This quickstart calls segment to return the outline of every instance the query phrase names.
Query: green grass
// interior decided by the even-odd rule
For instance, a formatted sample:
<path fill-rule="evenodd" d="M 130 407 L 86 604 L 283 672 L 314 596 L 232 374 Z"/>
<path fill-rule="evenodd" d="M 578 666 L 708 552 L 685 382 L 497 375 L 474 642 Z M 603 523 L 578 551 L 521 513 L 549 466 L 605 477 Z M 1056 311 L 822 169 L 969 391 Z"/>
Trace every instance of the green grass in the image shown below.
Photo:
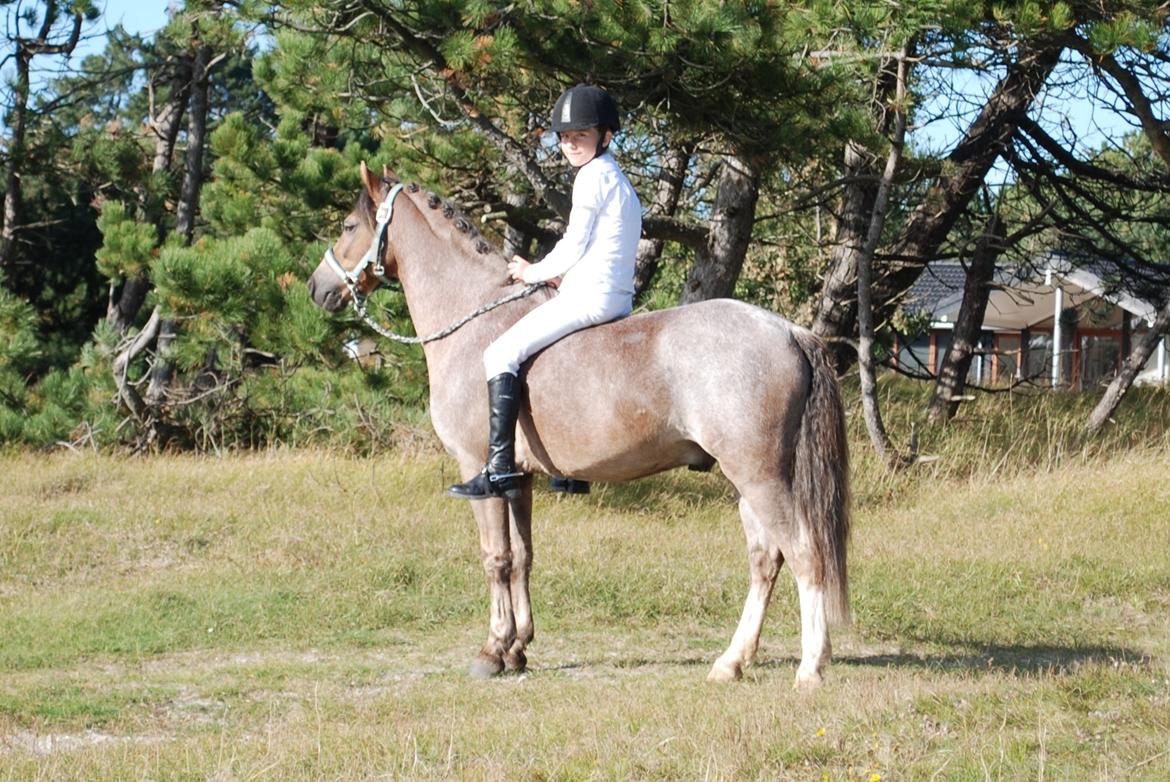
<path fill-rule="evenodd" d="M 455 477 L 450 461 L 423 447 L 363 460 L 318 452 L 280 452 L 222 458 L 12 454 L 0 458 L 5 487 L 0 497 L 0 779 L 480 779 L 929 780 L 1170 779 L 1170 500 L 1169 449 L 1157 433 L 1137 447 L 1119 447 L 1134 431 L 1118 431 L 1108 459 L 1097 446 L 1054 446 L 1066 434 L 1043 409 L 1014 424 L 1031 439 L 1012 446 L 1000 427 L 962 420 L 947 433 L 923 431 L 923 443 L 944 457 L 894 477 L 878 472 L 862 441 L 854 441 L 857 504 L 851 562 L 855 625 L 834 635 L 835 660 L 821 689 L 810 696 L 790 689 L 800 645 L 795 590 L 782 574 L 756 664 L 736 686 L 709 686 L 704 675 L 731 636 L 746 589 L 747 569 L 735 500 L 719 476 L 674 472 L 627 486 L 600 486 L 584 498 L 537 497 L 533 596 L 538 628 L 527 675 L 485 683 L 468 679 L 466 665 L 486 634 L 486 594 L 470 512 L 440 492 Z M 982 468 L 957 463 L 979 452 L 989 455 Z"/>

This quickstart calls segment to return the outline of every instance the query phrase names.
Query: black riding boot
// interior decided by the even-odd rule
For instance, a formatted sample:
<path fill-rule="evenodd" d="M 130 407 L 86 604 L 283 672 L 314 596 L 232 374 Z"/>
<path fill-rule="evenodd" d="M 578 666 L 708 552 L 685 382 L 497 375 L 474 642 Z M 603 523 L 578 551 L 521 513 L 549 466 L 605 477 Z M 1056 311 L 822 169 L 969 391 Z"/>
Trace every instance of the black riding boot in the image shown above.
<path fill-rule="evenodd" d="M 458 498 L 474 500 L 496 497 L 515 499 L 520 496 L 519 478 L 524 474 L 516 471 L 514 460 L 515 432 L 519 409 L 519 395 L 521 386 L 515 375 L 503 373 L 488 380 L 489 412 L 489 453 L 488 462 L 481 473 L 467 482 L 451 486 L 448 490 L 449 495 Z"/>

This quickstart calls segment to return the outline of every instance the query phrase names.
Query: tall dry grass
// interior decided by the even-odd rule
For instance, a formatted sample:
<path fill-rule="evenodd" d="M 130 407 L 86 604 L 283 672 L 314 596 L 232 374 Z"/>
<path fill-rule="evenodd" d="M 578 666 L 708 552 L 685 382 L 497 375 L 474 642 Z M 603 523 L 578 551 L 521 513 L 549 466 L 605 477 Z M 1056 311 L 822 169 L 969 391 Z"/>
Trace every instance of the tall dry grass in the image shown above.
<path fill-rule="evenodd" d="M 1098 397 L 1097 392 L 1053 393 L 1041 389 L 995 393 L 978 393 L 962 404 L 955 418 L 945 426 L 928 425 L 925 414 L 932 387 L 920 382 L 886 376 L 879 387 L 880 408 L 891 436 L 904 455 L 917 455 L 917 462 L 908 470 L 891 472 L 875 457 L 869 445 L 854 385 L 847 383 L 844 392 L 850 403 L 850 432 L 854 467 L 853 480 L 857 499 L 862 505 L 920 485 L 969 481 L 994 482 L 1029 473 L 1048 472 L 1094 463 L 1125 453 L 1162 451 L 1170 446 L 1170 388 L 1135 387 L 1098 437 L 1086 438 L 1082 432 Z"/>
<path fill-rule="evenodd" d="M 746 588 L 746 561 L 733 496 L 719 476 L 676 472 L 574 498 L 538 494 L 533 593 L 537 622 L 528 675 L 486 683 L 469 681 L 464 668 L 486 633 L 486 597 L 469 509 L 440 495 L 454 475 L 450 462 L 427 446 L 364 459 L 305 450 L 213 458 L 8 454 L 0 461 L 0 779 L 704 779 L 1170 779 L 1170 493 L 1165 398 L 1150 393 L 1141 414 L 1127 412 L 1102 443 L 1078 443 L 1070 433 L 1088 399 L 979 400 L 945 431 L 920 430 L 920 452 L 940 457 L 893 475 L 878 469 L 858 431 L 853 432 L 856 520 L 851 556 L 855 626 L 834 636 L 835 662 L 821 691 L 807 697 L 789 688 L 799 652 L 796 594 L 786 575 L 779 582 L 757 663 L 739 686 L 707 686 L 706 669 L 730 638 Z M 885 389 L 887 418 L 897 438 L 920 409 L 920 399 L 896 384 Z M 994 417 L 996 403 L 1011 406 L 1011 416 Z"/>

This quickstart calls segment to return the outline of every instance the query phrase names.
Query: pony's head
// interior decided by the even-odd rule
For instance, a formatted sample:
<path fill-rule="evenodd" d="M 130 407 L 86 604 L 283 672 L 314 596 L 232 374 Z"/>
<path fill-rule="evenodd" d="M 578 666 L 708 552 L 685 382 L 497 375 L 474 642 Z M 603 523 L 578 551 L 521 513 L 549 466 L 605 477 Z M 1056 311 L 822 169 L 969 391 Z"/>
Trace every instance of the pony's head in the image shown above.
<path fill-rule="evenodd" d="M 391 185 L 392 174 L 386 168 L 382 179 L 373 174 L 363 161 L 361 165 L 363 188 L 356 204 L 343 223 L 341 236 L 330 248 L 308 281 L 309 292 L 314 303 L 331 312 L 337 311 L 355 299 L 361 300 L 395 274 L 395 259 L 387 241 L 388 228 L 393 214 L 393 203 L 402 185 Z"/>

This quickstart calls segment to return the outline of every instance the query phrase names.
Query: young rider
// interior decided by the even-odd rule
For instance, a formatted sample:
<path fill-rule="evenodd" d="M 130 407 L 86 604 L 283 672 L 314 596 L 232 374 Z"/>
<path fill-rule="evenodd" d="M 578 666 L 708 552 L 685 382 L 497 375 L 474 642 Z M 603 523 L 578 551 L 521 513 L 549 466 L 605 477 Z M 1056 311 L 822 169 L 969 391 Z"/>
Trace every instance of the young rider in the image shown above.
<path fill-rule="evenodd" d="M 512 279 L 529 284 L 561 277 L 556 295 L 521 318 L 484 351 L 484 365 L 488 381 L 490 434 L 488 462 L 481 473 L 465 483 L 453 485 L 447 492 L 454 497 L 474 500 L 495 497 L 517 498 L 520 494 L 518 473 L 514 461 L 515 428 L 519 410 L 520 384 L 517 377 L 521 365 L 532 354 L 575 331 L 628 315 L 632 309 L 636 250 L 641 231 L 641 205 L 634 190 L 607 148 L 620 127 L 617 106 L 608 93 L 596 86 L 580 84 L 564 92 L 554 106 L 552 124 L 564 156 L 576 171 L 570 216 L 564 235 L 540 263 L 531 263 L 517 255 L 507 266 Z"/>

